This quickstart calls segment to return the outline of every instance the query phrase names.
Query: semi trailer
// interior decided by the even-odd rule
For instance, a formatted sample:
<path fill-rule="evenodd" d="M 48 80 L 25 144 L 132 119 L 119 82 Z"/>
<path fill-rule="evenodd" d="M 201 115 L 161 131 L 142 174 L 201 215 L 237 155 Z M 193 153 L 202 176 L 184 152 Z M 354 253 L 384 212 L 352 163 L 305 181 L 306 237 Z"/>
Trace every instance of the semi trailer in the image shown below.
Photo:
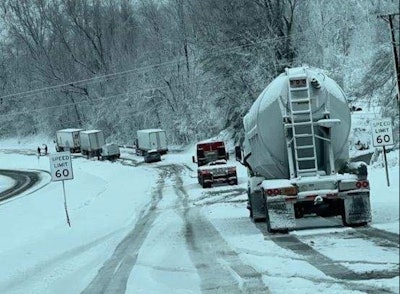
<path fill-rule="evenodd" d="M 252 221 L 266 221 L 268 232 L 285 232 L 296 228 L 296 219 L 306 216 L 315 215 L 324 217 L 339 216 L 345 226 L 361 226 L 371 221 L 370 190 L 367 172 L 367 165 L 363 162 L 350 162 L 348 141 L 351 124 L 350 112 L 345 95 L 340 87 L 320 69 L 306 67 L 288 68 L 270 83 L 257 98 L 243 119 L 244 129 L 244 139 L 242 145 L 235 147 L 236 158 L 248 168 L 248 207 Z"/>
<path fill-rule="evenodd" d="M 143 129 L 141 130 L 137 130 L 137 138 L 135 142 L 136 148 L 136 154 L 140 156 L 144 155 L 150 150 L 154 151 L 155 150 L 161 154 L 166 154 L 168 150 L 166 133 L 165 130 L 159 129 Z"/>
<path fill-rule="evenodd" d="M 102 148 L 105 144 L 105 142 L 104 135 L 102 130 L 88 130 L 80 132 L 81 151 L 82 155 L 84 155 L 88 158 L 96 156 L 99 158 L 101 157 L 102 149 Z"/>
<path fill-rule="evenodd" d="M 83 129 L 77 128 L 66 128 L 68 129 L 64 129 L 56 131 L 55 148 L 57 152 L 68 151 L 72 153 L 76 153 L 81 152 L 80 136 L 80 132 L 84 130 Z"/>

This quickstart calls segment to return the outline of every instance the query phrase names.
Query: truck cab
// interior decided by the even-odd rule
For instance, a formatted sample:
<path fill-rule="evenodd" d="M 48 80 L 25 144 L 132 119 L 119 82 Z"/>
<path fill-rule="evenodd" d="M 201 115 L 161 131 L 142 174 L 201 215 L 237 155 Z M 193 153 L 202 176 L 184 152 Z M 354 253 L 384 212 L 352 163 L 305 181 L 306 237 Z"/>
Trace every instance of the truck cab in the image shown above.
<path fill-rule="evenodd" d="M 199 143 L 196 146 L 196 158 L 194 155 L 191 160 L 198 165 L 197 174 L 199 184 L 204 188 L 210 188 L 213 184 L 218 183 L 227 183 L 231 185 L 236 185 L 238 182 L 237 177 L 236 166 L 227 164 L 227 160 L 229 159 L 229 155 L 226 151 L 225 145 L 223 141 L 215 141 L 211 142 Z"/>

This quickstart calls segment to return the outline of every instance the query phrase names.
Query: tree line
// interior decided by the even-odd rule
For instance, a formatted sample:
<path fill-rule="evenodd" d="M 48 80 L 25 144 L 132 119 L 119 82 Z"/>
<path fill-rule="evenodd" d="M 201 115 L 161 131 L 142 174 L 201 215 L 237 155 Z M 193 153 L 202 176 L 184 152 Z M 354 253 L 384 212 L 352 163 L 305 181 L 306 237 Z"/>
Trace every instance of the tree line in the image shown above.
<path fill-rule="evenodd" d="M 11 137 L 38 134 L 53 135 L 57 129 L 73 127 L 101 129 L 114 141 L 132 144 L 137 129 L 159 127 L 168 130 L 170 142 L 179 144 L 192 142 L 214 136 L 224 129 L 231 129 L 237 140 L 241 135 L 243 117 L 260 92 L 285 68 L 305 64 L 323 69 L 342 86 L 348 95 L 357 99 L 371 99 L 378 96 L 385 112 L 398 117 L 398 105 L 394 104 L 395 87 L 390 39 L 387 24 L 377 18 L 378 13 L 398 11 L 396 1 L 354 0 L 246 0 L 164 0 L 5 0 L 1 2 L 0 35 L 0 137 Z"/>

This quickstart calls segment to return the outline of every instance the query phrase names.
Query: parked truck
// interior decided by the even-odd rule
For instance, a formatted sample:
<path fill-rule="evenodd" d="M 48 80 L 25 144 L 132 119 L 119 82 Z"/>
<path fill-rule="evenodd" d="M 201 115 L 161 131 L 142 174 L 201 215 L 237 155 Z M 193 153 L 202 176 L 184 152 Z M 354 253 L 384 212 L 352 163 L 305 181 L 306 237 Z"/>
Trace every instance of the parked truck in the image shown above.
<path fill-rule="evenodd" d="M 242 146 L 235 146 L 236 159 L 240 161 L 248 168 L 248 206 L 251 218 L 255 221 L 266 221 L 268 232 L 286 232 L 296 227 L 296 219 L 311 215 L 326 217 L 333 216 L 340 216 L 345 226 L 357 226 L 364 225 L 371 221 L 369 182 L 367 178 L 367 165 L 363 162 L 350 162 L 348 140 L 351 123 L 350 113 L 343 90 L 330 78 L 320 70 L 306 67 L 289 68 L 271 82 L 256 100 L 243 120 L 245 134 Z"/>
<path fill-rule="evenodd" d="M 77 153 L 81 152 L 80 133 L 84 129 L 76 128 L 66 128 L 68 129 L 64 129 L 56 131 L 55 148 L 57 152 L 68 151 L 72 153 Z"/>
<path fill-rule="evenodd" d="M 223 141 L 214 141 L 212 142 L 204 142 L 196 144 L 196 157 L 194 156 L 192 157 L 192 161 L 198 164 L 197 175 L 199 184 L 204 188 L 210 188 L 213 184 L 218 183 L 227 183 L 231 185 L 237 185 L 238 181 L 237 176 L 236 166 L 228 164 L 227 161 L 229 158 L 229 154 L 226 150 L 225 145 Z"/>
<path fill-rule="evenodd" d="M 105 141 L 103 131 L 99 130 L 88 130 L 84 131 L 80 131 L 81 152 L 83 156 L 84 155 L 88 157 L 88 158 L 96 156 L 100 158 L 102 150 L 102 148 L 105 144 Z"/>
<path fill-rule="evenodd" d="M 151 150 L 155 150 L 161 154 L 166 154 L 168 150 L 166 133 L 165 130 L 159 129 L 143 129 L 137 131 L 137 138 L 135 143 L 136 147 L 136 154 L 140 156 L 144 155 Z"/>

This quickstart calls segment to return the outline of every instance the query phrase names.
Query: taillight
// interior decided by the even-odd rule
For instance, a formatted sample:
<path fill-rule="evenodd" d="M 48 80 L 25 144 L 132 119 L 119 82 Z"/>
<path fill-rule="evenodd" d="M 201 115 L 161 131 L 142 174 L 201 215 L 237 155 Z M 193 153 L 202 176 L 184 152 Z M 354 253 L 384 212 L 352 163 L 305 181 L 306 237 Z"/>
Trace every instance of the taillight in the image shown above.
<path fill-rule="evenodd" d="M 369 182 L 367 181 L 359 181 L 356 183 L 356 187 L 359 189 L 362 188 L 365 188 L 369 187 Z"/>
<path fill-rule="evenodd" d="M 364 188 L 365 189 L 369 188 L 369 181 L 367 180 L 360 180 L 358 181 L 351 180 L 347 181 L 340 181 L 339 184 L 339 191 L 345 191 Z"/>
<path fill-rule="evenodd" d="M 281 194 L 281 190 L 279 189 L 267 189 L 266 192 L 268 196 L 274 196 L 279 195 Z"/>
<path fill-rule="evenodd" d="M 228 168 L 228 173 L 235 173 L 236 172 L 236 168 Z"/>
<path fill-rule="evenodd" d="M 206 170 L 202 170 L 200 173 L 203 175 L 210 174 L 210 171 Z"/>

